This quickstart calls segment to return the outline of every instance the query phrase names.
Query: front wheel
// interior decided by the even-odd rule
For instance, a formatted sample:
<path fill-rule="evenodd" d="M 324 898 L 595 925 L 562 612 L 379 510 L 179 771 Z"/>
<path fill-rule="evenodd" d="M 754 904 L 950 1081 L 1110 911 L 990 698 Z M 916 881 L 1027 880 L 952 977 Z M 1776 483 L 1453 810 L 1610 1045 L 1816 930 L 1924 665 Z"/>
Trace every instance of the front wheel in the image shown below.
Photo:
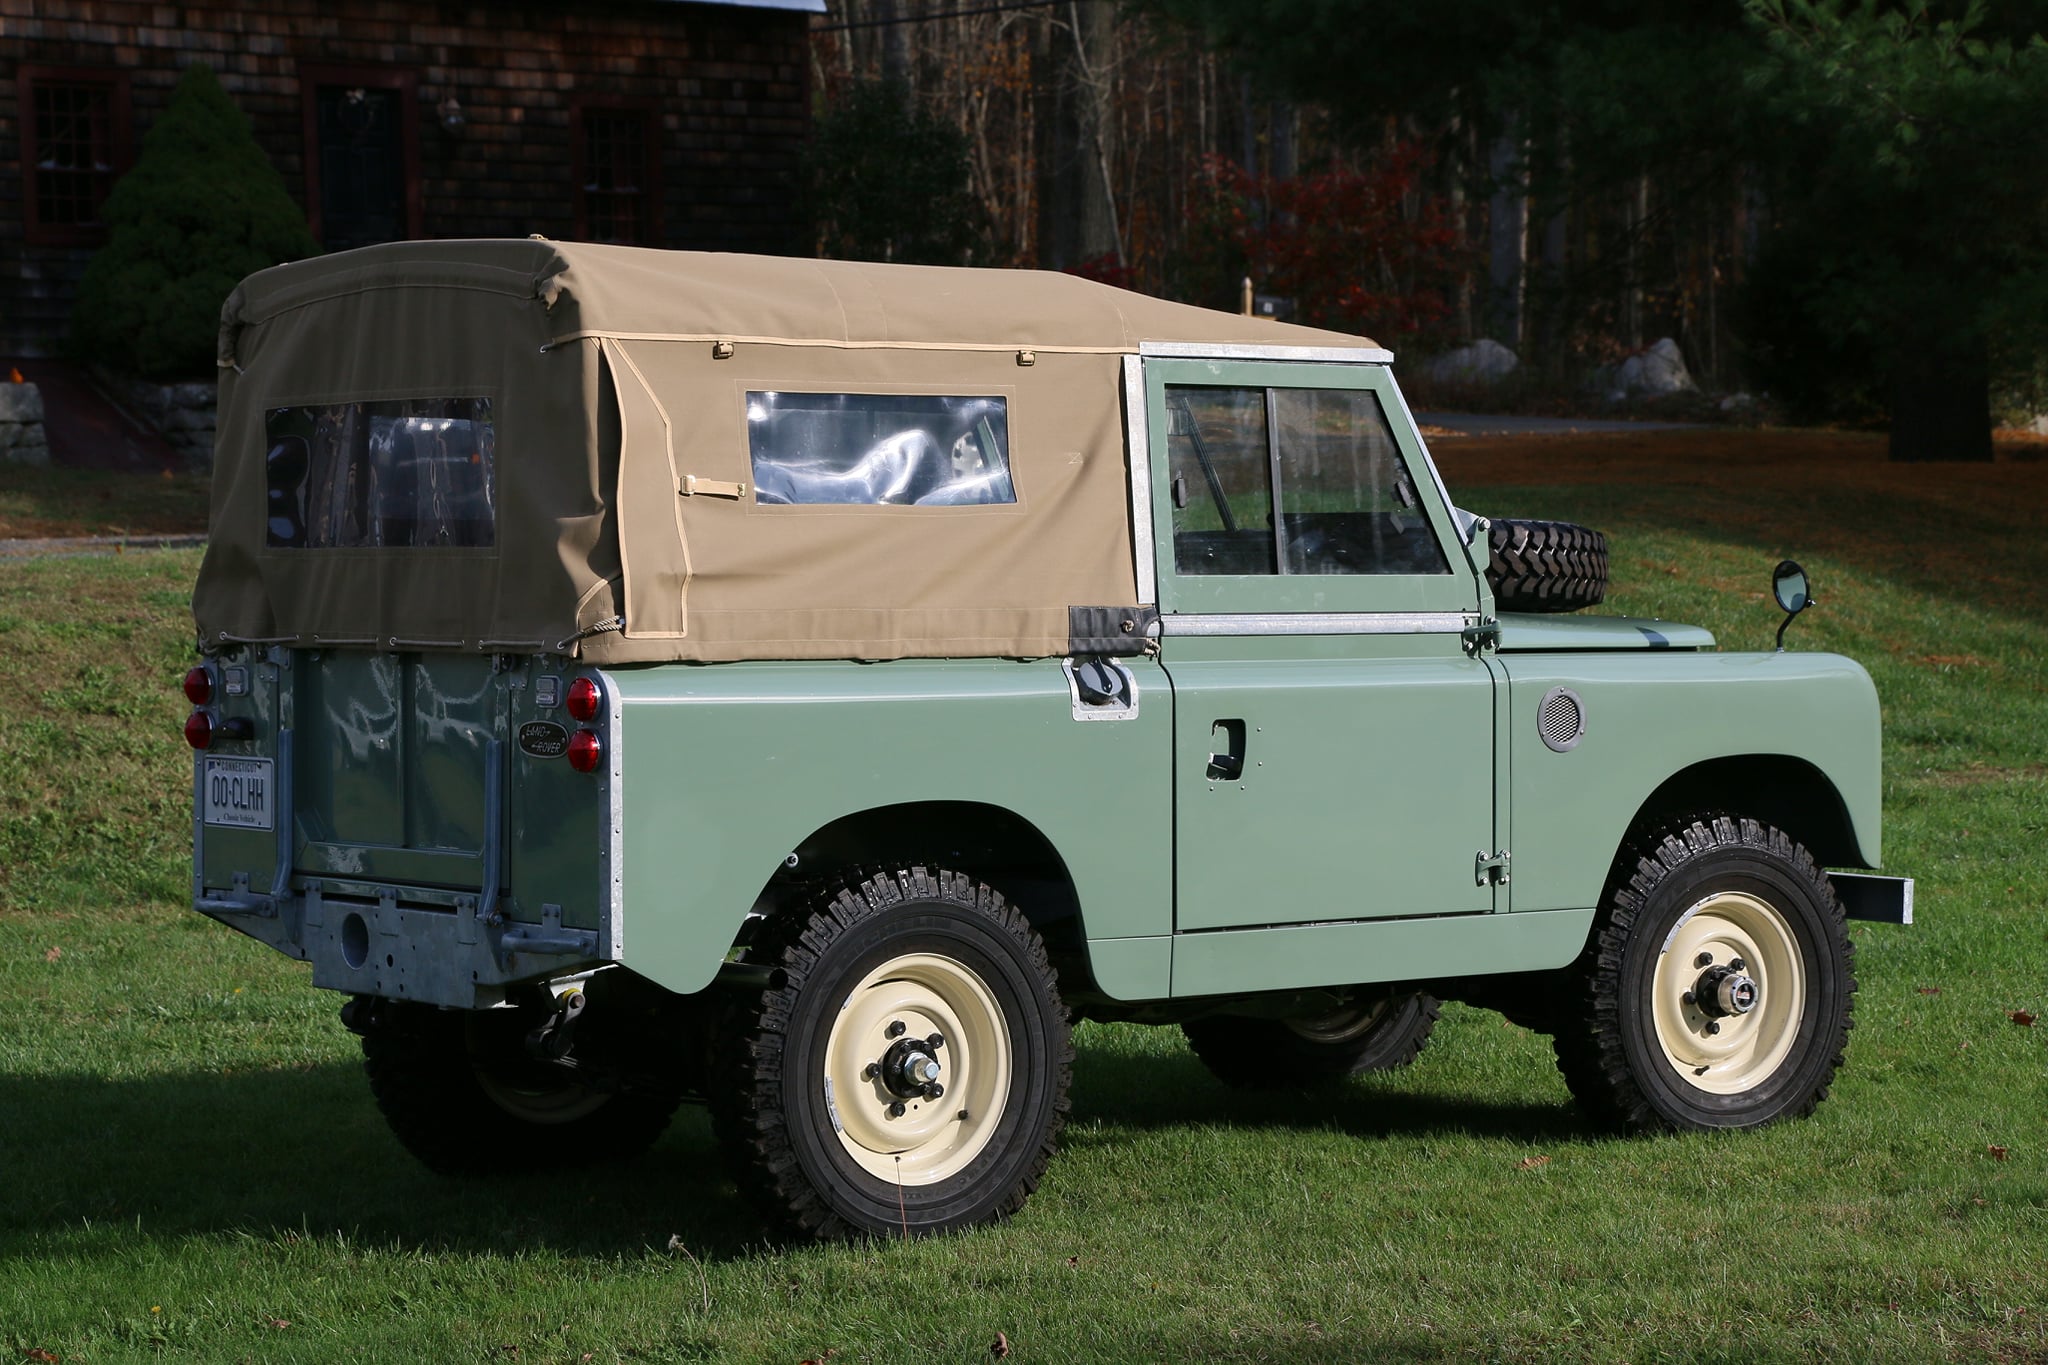
<path fill-rule="evenodd" d="M 994 890 L 958 872 L 914 868 L 847 882 L 830 890 L 813 911 L 769 922 L 749 957 L 777 974 L 777 985 L 738 1004 L 720 1046 L 729 1064 L 713 1095 L 714 1120 L 742 1188 L 776 1223 L 801 1235 L 820 1237 L 937 1233 L 998 1219 L 1017 1210 L 1040 1182 L 1064 1119 L 1072 1055 L 1067 1018 L 1043 944 L 1026 920 Z"/>
<path fill-rule="evenodd" d="M 1828 880 L 1807 851 L 1778 829 L 1753 820 L 1716 816 L 1675 823 L 1624 852 L 1593 940 L 1575 969 L 1577 1002 L 1559 1022 L 1554 1042 L 1558 1066 L 1581 1107 L 1602 1123 L 1640 1131 L 1745 1128 L 1810 1113 L 1825 1098 L 1846 1046 L 1856 984 L 1843 911 Z"/>

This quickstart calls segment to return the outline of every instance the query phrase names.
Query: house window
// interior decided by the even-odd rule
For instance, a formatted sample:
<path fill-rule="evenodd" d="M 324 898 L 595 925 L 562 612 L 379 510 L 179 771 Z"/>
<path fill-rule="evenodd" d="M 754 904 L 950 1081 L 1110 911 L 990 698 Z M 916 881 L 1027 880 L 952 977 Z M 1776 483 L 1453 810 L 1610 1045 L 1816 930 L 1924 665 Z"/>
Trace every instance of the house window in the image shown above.
<path fill-rule="evenodd" d="M 25 228 L 30 241 L 47 244 L 93 244 L 105 239 L 100 213 L 110 189 L 129 161 L 127 77 L 118 72 L 23 67 L 19 79 L 25 182 Z"/>
<path fill-rule="evenodd" d="M 634 245 L 659 245 L 659 146 L 654 111 L 641 108 L 579 106 L 574 112 L 572 132 L 577 213 L 576 234 L 581 240 Z"/>
<path fill-rule="evenodd" d="M 421 217 L 416 78 L 408 71 L 380 68 L 301 67 L 300 75 L 306 148 L 306 194 L 311 227 L 328 252 L 421 236 Z"/>

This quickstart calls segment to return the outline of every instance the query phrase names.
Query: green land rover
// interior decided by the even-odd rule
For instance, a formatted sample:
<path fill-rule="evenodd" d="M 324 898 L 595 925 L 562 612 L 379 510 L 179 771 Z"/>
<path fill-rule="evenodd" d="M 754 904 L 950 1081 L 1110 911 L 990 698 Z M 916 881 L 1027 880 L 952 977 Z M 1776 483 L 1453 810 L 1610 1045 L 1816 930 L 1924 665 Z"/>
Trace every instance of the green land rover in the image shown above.
<path fill-rule="evenodd" d="M 225 308 L 212 536 L 193 601 L 203 661 L 191 671 L 196 909 L 309 963 L 362 1042 L 372 1093 L 405 1147 L 448 1173 L 619 1159 L 647 1148 L 685 1098 L 708 1102 L 739 1185 L 785 1230 L 827 1236 L 959 1228 L 1014 1212 L 1041 1179 L 1067 1113 L 1073 1017 L 1175 1024 L 1223 1081 L 1287 1089 L 1410 1060 L 1449 997 L 1553 1034 L 1562 1075 L 1593 1122 L 1632 1130 L 1741 1128 L 1812 1110 L 1843 1059 L 1855 983 L 1844 916 L 1910 921 L 1911 882 L 1865 874 L 1879 859 L 1879 704 L 1861 667 L 1826 653 L 1721 653 L 1701 628 L 1559 611 L 1598 601 L 1605 542 L 1561 523 L 1486 522 L 1452 506 L 1381 350 L 1358 338 L 1170 304 L 1061 275 L 662 252 L 532 240 L 384 245 L 261 272 Z M 1802 605 L 1801 576 L 1782 565 L 1781 602 Z"/>

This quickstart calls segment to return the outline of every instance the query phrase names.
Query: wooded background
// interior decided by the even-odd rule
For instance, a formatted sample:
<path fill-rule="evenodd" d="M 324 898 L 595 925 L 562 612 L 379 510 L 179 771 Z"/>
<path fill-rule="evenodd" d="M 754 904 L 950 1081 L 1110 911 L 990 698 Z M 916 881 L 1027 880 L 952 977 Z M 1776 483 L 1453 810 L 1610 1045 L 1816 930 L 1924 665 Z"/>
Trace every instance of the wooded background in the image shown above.
<path fill-rule="evenodd" d="M 2048 93 L 2043 4 L 1856 0 L 1681 0 L 1624 8 L 1592 0 L 1451 0 L 1431 6 L 1309 0 L 838 0 L 813 28 L 811 56 L 822 144 L 840 111 L 867 105 L 860 138 L 887 166 L 847 173 L 859 148 L 836 144 L 841 174 L 873 183 L 920 156 L 963 161 L 966 192 L 942 210 L 906 193 L 848 212 L 844 195 L 814 194 L 815 247 L 830 254 L 1060 268 L 1184 300 L 1235 308 L 1242 279 L 1292 304 L 1300 320 L 1364 332 L 1414 358 L 1487 336 L 1520 353 L 1524 391 L 1577 392 L 1596 369 L 1668 335 L 1707 391 L 1766 388 L 1797 415 L 1912 426 L 1923 458 L 1988 458 L 1991 409 L 2010 419 L 2041 410 L 2048 288 L 2048 194 L 2034 167 Z M 889 90 L 923 123 L 908 141 L 883 138 Z M 921 235 L 911 225 L 940 218 L 950 229 Z"/>

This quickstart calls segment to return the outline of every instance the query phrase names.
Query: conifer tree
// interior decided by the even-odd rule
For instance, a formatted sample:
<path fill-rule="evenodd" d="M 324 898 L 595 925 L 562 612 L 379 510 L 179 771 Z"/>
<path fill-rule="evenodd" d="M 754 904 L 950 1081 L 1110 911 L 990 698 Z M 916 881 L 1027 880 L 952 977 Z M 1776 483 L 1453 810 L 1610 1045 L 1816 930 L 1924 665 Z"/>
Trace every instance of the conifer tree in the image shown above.
<path fill-rule="evenodd" d="M 194 378 L 212 375 L 221 307 L 236 284 L 250 272 L 319 253 L 302 212 L 253 135 L 250 125 L 207 66 L 196 64 L 185 69 L 167 106 L 145 136 L 138 160 L 113 188 L 102 211 L 110 237 L 86 268 L 72 316 L 73 344 L 84 358 L 142 376 Z"/>

